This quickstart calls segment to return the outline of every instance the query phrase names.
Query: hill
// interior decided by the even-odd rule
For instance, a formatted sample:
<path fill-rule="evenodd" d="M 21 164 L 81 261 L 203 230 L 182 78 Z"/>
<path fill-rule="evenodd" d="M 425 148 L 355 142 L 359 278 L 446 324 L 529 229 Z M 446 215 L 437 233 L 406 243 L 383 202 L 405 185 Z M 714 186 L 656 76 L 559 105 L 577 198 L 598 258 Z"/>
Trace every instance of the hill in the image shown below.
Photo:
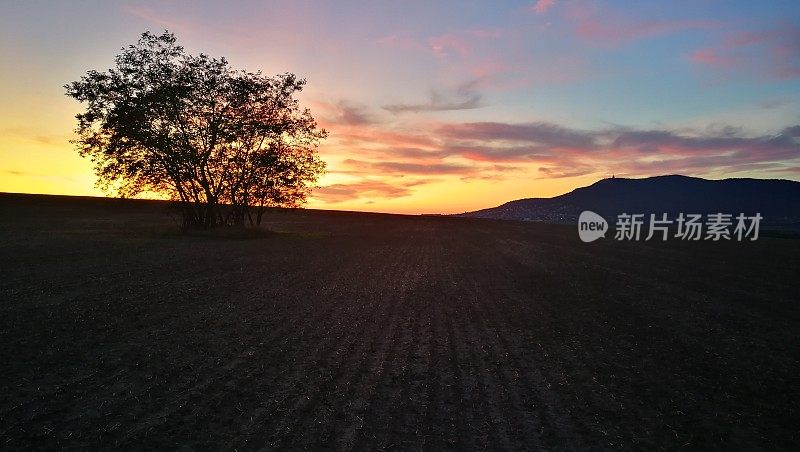
<path fill-rule="evenodd" d="M 553 198 L 530 198 L 511 201 L 497 207 L 470 212 L 459 215 L 466 217 L 535 221 L 559 223 L 574 223 L 581 211 L 588 210 L 596 212 L 607 218 L 613 218 L 620 213 L 667 213 L 674 216 L 680 213 L 699 213 L 704 214 L 720 212 L 734 214 L 742 213 L 749 214 L 761 213 L 764 218 L 762 225 L 777 229 L 800 229 L 800 181 L 742 178 L 715 180 L 677 175 L 666 175 L 639 179 L 619 178 L 608 178 Z"/>

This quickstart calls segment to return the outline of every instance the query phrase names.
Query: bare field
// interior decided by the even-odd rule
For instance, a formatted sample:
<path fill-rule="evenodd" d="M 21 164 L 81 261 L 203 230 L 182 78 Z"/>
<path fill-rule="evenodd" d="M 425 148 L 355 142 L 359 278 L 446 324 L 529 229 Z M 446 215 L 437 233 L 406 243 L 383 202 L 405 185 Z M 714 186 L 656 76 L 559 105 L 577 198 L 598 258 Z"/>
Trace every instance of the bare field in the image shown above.
<path fill-rule="evenodd" d="M 294 210 L 268 212 L 264 225 L 274 233 L 239 238 L 216 234 L 183 236 L 176 233 L 162 203 L 2 195 L 0 201 L 0 449 L 101 448 L 300 449 L 409 450 L 560 449 L 797 448 L 800 398 L 800 240 L 765 238 L 753 243 L 624 243 L 607 240 L 583 245 L 572 227 L 500 221 Z"/>

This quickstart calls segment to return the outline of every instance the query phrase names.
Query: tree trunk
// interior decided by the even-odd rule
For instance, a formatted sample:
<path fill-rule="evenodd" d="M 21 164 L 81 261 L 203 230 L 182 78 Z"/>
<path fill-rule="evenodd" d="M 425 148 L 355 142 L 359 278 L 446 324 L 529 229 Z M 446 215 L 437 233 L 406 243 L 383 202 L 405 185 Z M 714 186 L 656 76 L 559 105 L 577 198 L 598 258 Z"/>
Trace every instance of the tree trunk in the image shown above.
<path fill-rule="evenodd" d="M 260 205 L 258 210 L 257 212 L 256 225 L 260 227 L 265 209 L 263 205 Z"/>
<path fill-rule="evenodd" d="M 216 225 L 216 202 L 212 199 L 208 199 L 205 204 L 204 209 L 204 216 L 202 226 L 206 228 L 210 228 Z"/>

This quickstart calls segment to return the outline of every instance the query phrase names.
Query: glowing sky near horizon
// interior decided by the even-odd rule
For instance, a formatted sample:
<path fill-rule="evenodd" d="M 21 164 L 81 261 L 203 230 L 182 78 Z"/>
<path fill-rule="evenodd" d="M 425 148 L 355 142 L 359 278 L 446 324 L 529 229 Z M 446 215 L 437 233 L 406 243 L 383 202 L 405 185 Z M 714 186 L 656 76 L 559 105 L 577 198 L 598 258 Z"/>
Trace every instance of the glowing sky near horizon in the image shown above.
<path fill-rule="evenodd" d="M 800 2 L 687 0 L 647 2 L 540 0 L 536 1 L 306 2 L 115 1 L 33 2 L 11 0 L 0 4 L 0 191 L 100 196 L 89 162 L 80 158 L 69 143 L 81 106 L 65 96 L 62 85 L 93 69 L 107 69 L 122 46 L 134 43 L 143 31 L 172 30 L 188 51 L 227 57 L 235 67 L 272 73 L 293 72 L 309 80 L 300 98 L 331 135 L 319 150 L 329 169 L 307 206 L 317 208 L 413 213 L 453 213 L 493 206 L 512 199 L 553 196 L 611 175 L 638 177 L 676 173 L 714 178 L 745 177 L 800 179 Z"/>

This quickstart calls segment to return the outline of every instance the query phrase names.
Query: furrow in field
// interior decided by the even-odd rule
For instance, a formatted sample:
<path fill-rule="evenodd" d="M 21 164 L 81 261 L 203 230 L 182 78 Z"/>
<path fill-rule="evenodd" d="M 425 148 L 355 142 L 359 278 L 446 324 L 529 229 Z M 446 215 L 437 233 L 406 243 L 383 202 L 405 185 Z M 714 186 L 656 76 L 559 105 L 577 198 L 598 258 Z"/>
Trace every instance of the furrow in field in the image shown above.
<path fill-rule="evenodd" d="M 359 366 L 355 362 L 366 345 L 365 340 L 378 337 L 385 327 L 384 319 L 394 317 L 399 301 L 392 293 L 392 285 L 382 286 L 387 281 L 402 280 L 404 270 L 401 265 L 406 257 L 407 252 L 400 252 L 395 259 L 387 258 L 389 250 L 384 250 L 380 257 L 384 261 L 381 271 L 373 273 L 374 280 L 368 282 L 363 294 L 365 304 L 354 304 L 354 300 L 342 300 L 342 302 L 351 304 L 352 309 L 345 312 L 338 323 L 340 339 L 324 349 L 330 351 L 332 346 L 337 348 L 335 354 L 321 353 L 319 359 L 325 358 L 329 371 L 319 376 L 309 384 L 303 385 L 304 389 L 293 397 L 285 397 L 283 401 L 291 406 L 283 407 L 280 416 L 267 416 L 274 422 L 257 430 L 270 433 L 269 445 L 276 447 L 293 443 L 297 432 L 303 430 L 304 426 L 318 418 L 313 415 L 315 410 L 332 411 L 321 406 L 331 403 L 336 397 L 335 393 L 352 385 Z M 306 376 L 302 375 L 317 370 L 313 364 L 318 359 L 311 362 L 310 366 L 284 380 L 288 386 L 295 386 Z M 319 425 L 314 423 L 315 430 L 320 430 Z"/>

